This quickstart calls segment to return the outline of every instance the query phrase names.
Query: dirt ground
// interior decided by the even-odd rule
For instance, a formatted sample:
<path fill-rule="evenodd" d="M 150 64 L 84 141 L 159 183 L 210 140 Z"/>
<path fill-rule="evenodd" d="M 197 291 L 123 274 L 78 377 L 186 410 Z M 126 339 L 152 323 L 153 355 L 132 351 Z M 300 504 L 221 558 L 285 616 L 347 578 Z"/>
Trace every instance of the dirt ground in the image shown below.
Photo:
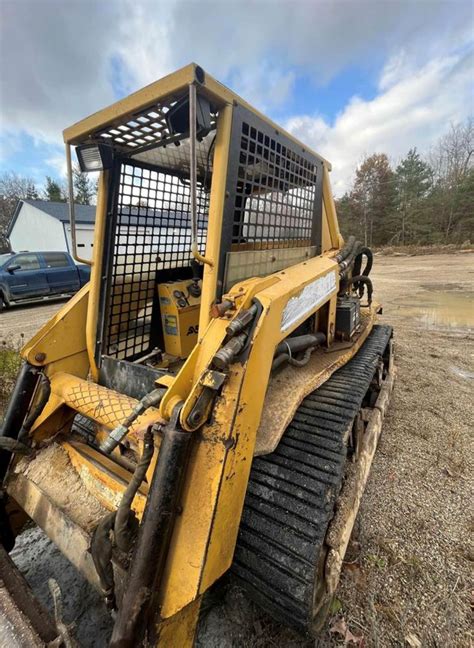
<path fill-rule="evenodd" d="M 438 648 L 472 646 L 473 563 L 474 559 L 473 535 L 474 455 L 473 449 L 474 411 L 473 393 L 474 363 L 474 253 L 448 255 L 376 257 L 373 275 L 376 298 L 384 304 L 383 321 L 394 325 L 398 372 L 395 390 L 358 519 L 357 526 L 329 621 L 317 642 L 302 639 L 271 620 L 230 583 L 208 596 L 197 637 L 200 648 L 316 646 L 326 648 L 338 645 L 434 647 Z M 52 607 L 46 579 L 54 575 L 63 591 L 65 621 L 76 622 L 77 637 L 83 646 L 105 647 L 112 624 L 99 597 L 36 528 L 23 532 L 12 555 L 41 599 Z M 29 336 L 43 315 L 47 320 L 59 305 L 51 305 L 14 309 L 0 316 L 0 336 Z"/>
<path fill-rule="evenodd" d="M 0 344 L 4 340 L 11 342 L 16 346 L 30 339 L 42 325 L 50 319 L 65 302 L 65 299 L 54 299 L 54 300 L 15 305 L 0 314 Z"/>

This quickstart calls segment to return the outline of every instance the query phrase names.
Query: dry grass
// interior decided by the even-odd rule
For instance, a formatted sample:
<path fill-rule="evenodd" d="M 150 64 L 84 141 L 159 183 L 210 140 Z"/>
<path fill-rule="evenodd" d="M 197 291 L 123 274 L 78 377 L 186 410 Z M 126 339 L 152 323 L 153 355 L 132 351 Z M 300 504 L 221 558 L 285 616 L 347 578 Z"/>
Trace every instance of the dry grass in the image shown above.
<path fill-rule="evenodd" d="M 443 245 L 439 244 L 429 245 L 425 245 L 385 246 L 375 247 L 374 250 L 377 255 L 390 256 L 417 256 L 441 254 L 451 254 L 459 252 L 465 253 L 470 252 L 474 252 L 474 245 L 471 245 L 471 241 L 467 241 L 462 244 L 449 244 Z"/>

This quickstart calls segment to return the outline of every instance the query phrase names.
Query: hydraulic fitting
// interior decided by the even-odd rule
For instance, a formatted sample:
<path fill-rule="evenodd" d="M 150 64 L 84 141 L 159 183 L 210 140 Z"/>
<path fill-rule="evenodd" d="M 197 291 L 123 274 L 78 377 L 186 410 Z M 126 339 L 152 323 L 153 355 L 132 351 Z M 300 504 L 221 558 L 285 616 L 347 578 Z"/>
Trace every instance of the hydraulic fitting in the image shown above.
<path fill-rule="evenodd" d="M 248 309 L 243 310 L 231 321 L 226 330 L 227 335 L 231 337 L 235 336 L 242 332 L 250 323 L 256 315 L 258 309 L 257 304 L 254 304 Z"/>
<path fill-rule="evenodd" d="M 162 388 L 158 388 L 147 394 L 140 400 L 130 414 L 120 425 L 113 429 L 105 441 L 101 444 L 100 449 L 105 453 L 110 454 L 122 441 L 127 434 L 131 426 L 139 416 L 145 412 L 149 408 L 159 404 L 166 390 Z"/>
<path fill-rule="evenodd" d="M 247 337 L 247 333 L 242 333 L 239 335 L 234 337 L 219 350 L 214 357 L 212 363 L 217 369 L 222 370 L 226 368 L 242 350 L 245 344 Z"/>

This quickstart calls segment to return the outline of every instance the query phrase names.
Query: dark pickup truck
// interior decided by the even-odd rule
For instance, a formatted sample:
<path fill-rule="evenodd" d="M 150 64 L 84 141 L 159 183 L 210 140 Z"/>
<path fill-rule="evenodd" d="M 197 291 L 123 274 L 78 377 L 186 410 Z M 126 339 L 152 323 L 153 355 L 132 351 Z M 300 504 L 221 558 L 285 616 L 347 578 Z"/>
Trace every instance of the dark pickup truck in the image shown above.
<path fill-rule="evenodd" d="M 0 311 L 14 302 L 57 295 L 75 293 L 90 280 L 90 268 L 85 265 L 76 265 L 70 255 L 64 252 L 20 252 L 20 253 L 0 254 Z"/>

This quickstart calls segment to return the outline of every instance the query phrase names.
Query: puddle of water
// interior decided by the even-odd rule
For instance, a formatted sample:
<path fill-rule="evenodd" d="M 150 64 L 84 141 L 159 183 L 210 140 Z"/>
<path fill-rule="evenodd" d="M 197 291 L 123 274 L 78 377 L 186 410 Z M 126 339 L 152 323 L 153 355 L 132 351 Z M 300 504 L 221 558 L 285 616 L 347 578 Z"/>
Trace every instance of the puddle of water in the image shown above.
<path fill-rule="evenodd" d="M 452 366 L 450 369 L 453 374 L 461 378 L 469 380 L 474 380 L 474 372 L 468 371 L 455 366 Z"/>
<path fill-rule="evenodd" d="M 413 317 L 427 328 L 461 328 L 474 329 L 474 296 L 472 292 L 439 291 L 416 295 L 416 299 L 397 302 L 392 303 L 394 310 L 405 316 Z"/>

